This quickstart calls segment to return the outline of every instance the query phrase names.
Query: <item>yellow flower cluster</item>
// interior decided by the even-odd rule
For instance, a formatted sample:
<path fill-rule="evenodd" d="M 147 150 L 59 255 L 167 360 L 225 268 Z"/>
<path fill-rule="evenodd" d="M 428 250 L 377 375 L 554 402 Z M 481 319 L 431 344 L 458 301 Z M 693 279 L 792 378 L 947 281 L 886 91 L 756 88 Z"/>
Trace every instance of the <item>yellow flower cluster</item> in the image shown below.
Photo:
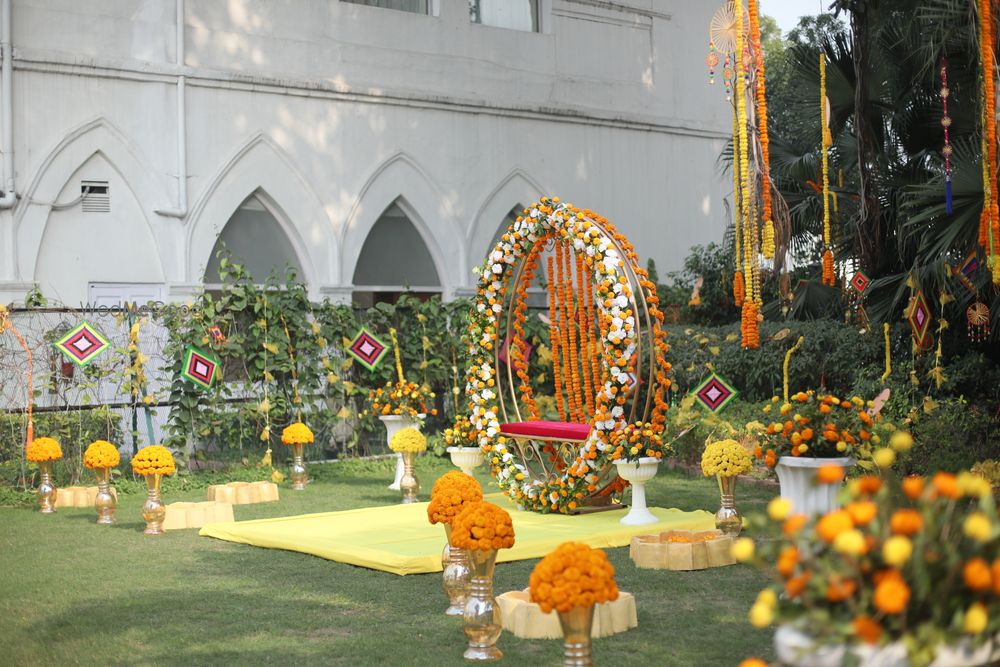
<path fill-rule="evenodd" d="M 460 549 L 477 550 L 489 550 L 512 547 L 514 543 L 514 534 L 511 517 L 508 512 L 493 504 L 484 502 L 464 503 L 463 509 L 452 519 L 452 546 Z"/>
<path fill-rule="evenodd" d="M 609 434 L 608 440 L 613 449 L 611 455 L 613 460 L 632 461 L 645 457 L 662 458 L 664 451 L 669 450 L 669 446 L 664 446 L 661 436 L 651 423 L 636 422 L 627 424 Z"/>
<path fill-rule="evenodd" d="M 436 481 L 432 489 L 431 496 L 427 511 L 430 523 L 445 523 L 450 524 L 455 516 L 462 510 L 466 503 L 482 502 L 484 496 L 480 484 L 474 478 L 459 471 L 452 470 L 446 473 Z"/>
<path fill-rule="evenodd" d="M 615 572 L 604 551 L 592 548 L 582 543 L 568 542 L 559 546 L 536 565 L 529 579 L 531 600 L 538 604 L 543 612 L 548 613 L 554 609 L 559 612 L 567 612 L 576 607 L 589 607 L 595 604 L 616 600 L 619 592 L 614 576 Z"/>
<path fill-rule="evenodd" d="M 437 415 L 437 409 L 432 407 L 436 394 L 428 389 L 414 382 L 402 380 L 395 383 L 387 383 L 384 387 L 373 390 L 369 393 L 373 413 L 377 416 L 389 416 L 393 415 L 411 417 L 417 417 L 424 414 Z"/>
<path fill-rule="evenodd" d="M 84 454 L 84 464 L 88 469 L 103 468 L 113 468 L 119 465 L 120 459 L 119 451 L 115 445 L 105 440 L 98 440 L 91 443 L 86 450 Z"/>
<path fill-rule="evenodd" d="M 26 457 L 28 461 L 35 462 L 43 462 L 61 459 L 63 457 L 60 445 L 56 440 L 48 437 L 41 437 L 32 440 L 26 447 Z"/>
<path fill-rule="evenodd" d="M 701 462 L 702 471 L 705 476 L 712 476 L 716 475 L 726 477 L 744 474 L 750 471 L 752 467 L 752 460 L 749 453 L 739 442 L 730 439 L 709 443 L 704 450 Z"/>
<path fill-rule="evenodd" d="M 140 449 L 131 461 L 133 472 L 142 476 L 154 474 L 169 475 L 177 471 L 173 456 L 167 448 L 159 445 L 150 445 Z"/>
<path fill-rule="evenodd" d="M 281 439 L 282 443 L 286 445 L 311 444 L 314 442 L 314 435 L 307 425 L 301 422 L 296 422 L 288 426 L 283 429 Z"/>
<path fill-rule="evenodd" d="M 399 430 L 394 434 L 389 443 L 390 449 L 398 453 L 409 452 L 417 453 L 425 451 L 427 447 L 426 437 L 421 432 L 414 428 L 410 427 Z"/>

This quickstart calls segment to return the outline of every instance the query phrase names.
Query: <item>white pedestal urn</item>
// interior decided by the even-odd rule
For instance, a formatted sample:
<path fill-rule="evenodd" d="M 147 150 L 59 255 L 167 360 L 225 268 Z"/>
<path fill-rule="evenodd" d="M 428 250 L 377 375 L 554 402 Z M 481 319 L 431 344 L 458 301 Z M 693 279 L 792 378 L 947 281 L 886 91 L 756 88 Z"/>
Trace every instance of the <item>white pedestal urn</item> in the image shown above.
<path fill-rule="evenodd" d="M 643 457 L 635 461 L 614 461 L 620 477 L 630 482 L 632 489 L 632 500 L 630 510 L 619 522 L 624 525 L 642 525 L 656 523 L 660 520 L 647 509 L 645 491 L 645 483 L 655 476 L 658 469 L 659 459 L 655 457 Z"/>
<path fill-rule="evenodd" d="M 780 483 L 780 496 L 792 503 L 792 512 L 810 515 L 823 514 L 839 507 L 838 496 L 843 484 L 816 484 L 816 470 L 825 465 L 836 465 L 846 468 L 852 467 L 857 462 L 851 457 L 823 458 L 784 456 L 779 458 L 775 470 Z"/>
<path fill-rule="evenodd" d="M 454 465 L 462 470 L 462 472 L 470 476 L 474 476 L 474 469 L 483 463 L 484 459 L 484 455 L 482 451 L 479 447 L 449 447 L 447 450 Z"/>
<path fill-rule="evenodd" d="M 420 414 L 415 418 L 405 416 L 393 415 L 383 415 L 378 418 L 384 423 L 387 430 L 387 446 L 395 434 L 402 429 L 411 427 L 419 430 L 422 424 L 422 420 L 425 415 Z M 400 483 L 403 477 L 405 470 L 402 455 L 398 453 L 396 454 L 397 462 L 394 481 L 387 487 L 392 490 L 400 490 Z"/>

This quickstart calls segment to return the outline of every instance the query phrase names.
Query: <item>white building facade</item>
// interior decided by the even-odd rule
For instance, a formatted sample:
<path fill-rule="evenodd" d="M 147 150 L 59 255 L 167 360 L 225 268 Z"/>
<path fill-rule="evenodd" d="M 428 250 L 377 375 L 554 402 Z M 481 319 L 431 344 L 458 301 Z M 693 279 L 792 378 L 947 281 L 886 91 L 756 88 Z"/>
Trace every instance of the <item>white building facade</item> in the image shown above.
<path fill-rule="evenodd" d="M 293 265 L 315 299 L 367 302 L 406 287 L 451 297 L 472 292 L 478 267 L 510 212 L 548 193 L 610 218 L 661 271 L 678 268 L 690 245 L 720 240 L 726 219 L 722 200 L 730 191 L 717 159 L 729 133 L 729 110 L 720 90 L 707 84 L 704 62 L 712 3 L 670 0 L 102 0 L 4 0 L 3 186 L 0 215 L 0 302 L 19 301 L 36 285 L 45 296 L 68 305 L 125 299 L 184 300 L 218 278 L 212 257 L 221 239 L 263 282 L 264 273 Z"/>

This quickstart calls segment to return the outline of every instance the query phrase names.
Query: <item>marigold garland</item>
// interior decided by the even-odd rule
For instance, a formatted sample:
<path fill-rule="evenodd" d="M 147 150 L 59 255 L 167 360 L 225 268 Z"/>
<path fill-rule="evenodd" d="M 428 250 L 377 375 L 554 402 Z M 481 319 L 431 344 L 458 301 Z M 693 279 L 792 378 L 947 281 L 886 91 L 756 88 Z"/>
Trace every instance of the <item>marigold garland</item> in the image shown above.
<path fill-rule="evenodd" d="M 1000 284 L 1000 268 L 996 254 L 1000 247 L 1000 206 L 995 190 L 998 174 L 998 152 L 996 130 L 995 78 L 994 65 L 994 20 L 992 8 L 992 0 L 979 0 L 980 20 L 980 41 L 983 87 L 983 118 L 985 150 L 984 157 L 984 208 L 981 220 L 980 243 L 990 256 L 988 261 L 994 284 Z"/>
<path fill-rule="evenodd" d="M 766 77 L 765 62 L 761 40 L 758 0 L 749 0 L 748 5 L 751 45 L 756 68 L 755 89 L 757 104 L 757 112 L 758 130 L 761 148 L 762 198 L 762 254 L 767 259 L 773 259 L 775 254 L 775 234 L 772 216 L 768 121 L 768 112 L 766 96 Z"/>
<path fill-rule="evenodd" d="M 758 304 L 749 298 L 746 298 L 743 303 L 741 318 L 742 347 L 746 349 L 758 349 L 760 345 L 760 341 L 758 317 Z"/>
<path fill-rule="evenodd" d="M 485 502 L 473 502 L 465 504 L 461 510 L 451 521 L 452 533 L 451 545 L 459 549 L 480 550 L 492 550 L 513 547 L 515 540 L 511 517 L 508 512 L 493 504 Z"/>
<path fill-rule="evenodd" d="M 586 314 L 586 286 L 584 278 L 585 269 L 582 257 L 578 255 L 576 259 L 576 282 L 578 298 L 576 307 L 580 350 L 580 357 L 582 372 L 581 383 L 582 381 L 584 403 L 583 409 L 587 417 L 594 414 L 594 390 L 591 375 L 591 353 L 588 341 L 588 333 L 590 326 L 590 321 L 584 319 Z"/>
<path fill-rule="evenodd" d="M 701 467 L 704 476 L 708 477 L 717 475 L 724 477 L 734 476 L 747 473 L 751 470 L 753 464 L 750 455 L 740 443 L 731 439 L 726 439 L 709 443 L 704 450 L 701 460 Z"/>
<path fill-rule="evenodd" d="M 108 441 L 102 440 L 98 440 L 91 443 L 85 451 L 83 460 L 84 464 L 88 469 L 113 468 L 119 465 L 120 461 L 120 455 L 116 446 Z"/>
<path fill-rule="evenodd" d="M 314 435 L 307 425 L 301 422 L 295 422 L 284 428 L 281 435 L 281 442 L 286 445 L 311 444 L 314 442 Z"/>
<path fill-rule="evenodd" d="M 733 294 L 735 303 L 737 307 L 742 307 L 746 295 L 744 278 L 742 272 L 737 270 L 735 273 L 734 278 Z"/>
<path fill-rule="evenodd" d="M 514 341 L 508 341 L 509 357 L 520 383 L 518 388 L 522 402 L 529 418 L 534 420 L 539 418 L 537 406 L 534 400 L 530 377 L 528 373 L 527 354 L 527 344 L 524 328 L 524 324 L 527 318 L 527 290 L 532 283 L 544 244 L 544 240 L 532 248 L 525 261 L 524 272 L 522 280 L 517 287 L 511 319 L 514 333 Z"/>
<path fill-rule="evenodd" d="M 60 445 L 55 439 L 47 437 L 42 437 L 31 440 L 26 447 L 26 459 L 31 462 L 43 462 L 62 459 L 63 456 Z"/>
<path fill-rule="evenodd" d="M 789 370 L 790 360 L 794 352 L 798 351 L 802 346 L 804 342 L 804 336 L 800 336 L 796 342 L 786 353 L 783 364 L 783 397 L 786 404 L 789 402 Z"/>
<path fill-rule="evenodd" d="M 741 282 L 744 280 L 740 269 L 743 258 L 742 251 L 742 209 L 740 179 L 741 172 L 740 167 L 741 152 L 739 140 L 739 125 L 737 108 L 734 103 L 732 120 L 733 192 L 733 210 L 735 257 L 735 268 Z M 736 303 L 737 307 L 742 306 L 742 298 Z M 734 276 L 734 294 L 736 289 L 736 276 Z M 742 292 L 745 294 L 745 287 Z"/>
<path fill-rule="evenodd" d="M 829 169 L 828 150 L 833 145 L 828 126 L 830 120 L 827 116 L 826 61 L 825 53 L 821 50 L 819 58 L 820 78 L 820 93 L 821 143 L 823 217 L 823 241 L 826 248 L 822 257 L 822 280 L 823 284 L 831 287 L 836 285 L 830 221 L 830 208 Z"/>
<path fill-rule="evenodd" d="M 556 335 L 554 328 L 558 321 L 558 310 L 557 306 L 558 300 L 557 292 L 559 283 L 554 266 L 554 254 L 547 256 L 548 281 L 547 288 L 548 294 L 549 318 L 552 334 L 550 338 L 551 353 L 552 357 L 554 390 L 559 418 L 565 422 L 567 413 L 562 393 L 559 388 L 562 376 L 560 336 Z"/>
<path fill-rule="evenodd" d="M 417 453 L 426 451 L 427 447 L 427 441 L 425 436 L 418 430 L 411 427 L 407 427 L 396 432 L 390 440 L 389 446 L 392 451 L 400 453 Z"/>
<path fill-rule="evenodd" d="M 160 445 L 151 445 L 141 448 L 131 460 L 131 466 L 134 473 L 142 476 L 154 474 L 169 475 L 176 472 L 176 464 L 171 452 L 166 448 Z"/>
<path fill-rule="evenodd" d="M 530 599 L 538 605 L 545 614 L 554 610 L 565 613 L 576 607 L 587 607 L 618 599 L 619 591 L 614 577 L 615 572 L 604 551 L 577 542 L 567 542 L 559 546 L 536 565 L 529 579 Z"/>
<path fill-rule="evenodd" d="M 482 489 L 478 481 L 472 477 L 462 472 L 453 470 L 446 473 L 435 482 L 432 489 L 430 501 L 427 510 L 428 518 L 431 524 L 442 523 L 450 524 L 467 503 L 482 502 L 484 497 Z"/>
<path fill-rule="evenodd" d="M 885 370 L 880 379 L 880 380 L 884 385 L 891 373 L 891 351 L 890 328 L 889 323 L 884 323 L 883 326 L 884 341 L 885 361 Z"/>
<path fill-rule="evenodd" d="M 750 159 L 746 91 L 747 64 L 744 55 L 746 48 L 743 19 L 744 12 L 742 0 L 736 0 L 734 4 L 736 40 L 736 55 L 737 67 L 735 91 L 739 144 L 739 160 L 741 212 L 743 228 L 742 239 L 744 265 L 743 269 L 744 277 L 747 282 L 747 295 L 742 306 L 741 329 L 743 336 L 743 348 L 756 350 L 759 346 L 759 328 L 758 317 L 759 311 L 754 302 L 757 295 L 756 289 L 754 259 L 756 234 L 753 230 L 753 222 L 751 214 L 751 194 L 749 164 Z"/>

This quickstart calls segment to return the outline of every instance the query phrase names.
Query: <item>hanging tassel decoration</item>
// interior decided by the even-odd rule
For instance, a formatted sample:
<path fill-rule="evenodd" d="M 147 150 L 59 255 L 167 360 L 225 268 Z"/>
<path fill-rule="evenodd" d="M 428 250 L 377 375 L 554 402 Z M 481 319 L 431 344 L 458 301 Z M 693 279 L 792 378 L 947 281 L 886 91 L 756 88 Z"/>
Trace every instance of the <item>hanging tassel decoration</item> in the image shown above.
<path fill-rule="evenodd" d="M 953 154 L 953 150 L 950 140 L 950 128 L 952 121 L 948 111 L 948 98 L 950 94 L 947 79 L 947 58 L 942 56 L 940 63 L 940 75 L 941 83 L 940 96 L 942 100 L 942 114 L 941 123 L 944 133 L 944 145 L 942 150 L 945 166 L 945 202 L 947 215 L 953 215 L 952 178 L 952 169 L 951 158 Z"/>

